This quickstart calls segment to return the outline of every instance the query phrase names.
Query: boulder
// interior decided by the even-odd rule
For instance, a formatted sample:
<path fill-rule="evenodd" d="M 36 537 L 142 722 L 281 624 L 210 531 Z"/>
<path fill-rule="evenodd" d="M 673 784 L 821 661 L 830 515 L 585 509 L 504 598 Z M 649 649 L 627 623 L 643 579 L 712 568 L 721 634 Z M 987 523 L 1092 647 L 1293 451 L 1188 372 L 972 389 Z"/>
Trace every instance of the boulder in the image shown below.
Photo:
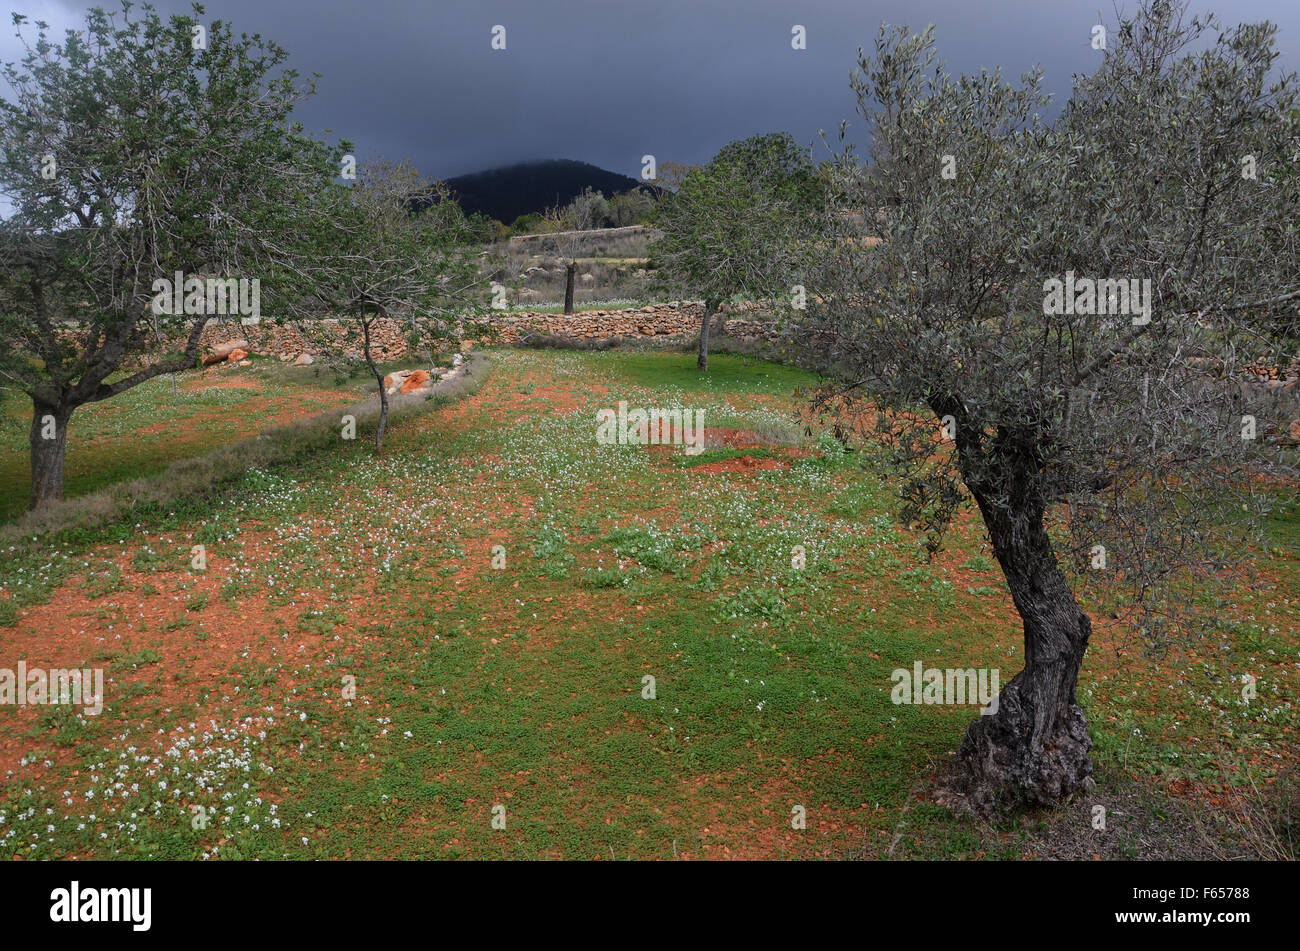
<path fill-rule="evenodd" d="M 304 366 L 313 364 L 315 362 L 313 357 L 309 353 L 303 352 L 298 355 L 293 364 L 295 366 Z"/>
<path fill-rule="evenodd" d="M 238 361 L 237 365 L 242 366 L 247 366 L 251 365 L 251 360 L 246 359 Z"/>
<path fill-rule="evenodd" d="M 422 370 L 415 370 L 408 375 L 400 388 L 400 392 L 404 394 L 408 394 L 420 389 L 430 382 L 431 378 L 429 372 Z"/>
<path fill-rule="evenodd" d="M 398 391 L 411 375 L 413 371 L 409 370 L 400 370 L 385 376 L 383 381 L 383 385 L 385 389 L 390 395 Z"/>
<path fill-rule="evenodd" d="M 209 356 L 217 358 L 211 362 L 218 362 L 229 357 L 233 351 L 240 350 L 247 352 L 249 348 L 249 342 L 243 338 L 228 341 L 224 343 L 216 345 L 210 350 Z"/>
<path fill-rule="evenodd" d="M 229 352 L 226 359 L 231 363 L 239 363 L 247 360 L 248 354 L 244 349 L 238 349 L 238 348 Z"/>

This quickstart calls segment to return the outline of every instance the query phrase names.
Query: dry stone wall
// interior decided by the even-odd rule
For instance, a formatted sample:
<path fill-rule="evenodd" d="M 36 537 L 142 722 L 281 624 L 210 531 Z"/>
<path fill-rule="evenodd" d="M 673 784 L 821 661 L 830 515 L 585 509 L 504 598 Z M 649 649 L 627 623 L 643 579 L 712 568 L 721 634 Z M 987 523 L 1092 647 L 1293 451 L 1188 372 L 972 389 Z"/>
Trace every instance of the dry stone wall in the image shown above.
<path fill-rule="evenodd" d="M 571 315 L 549 312 L 501 312 L 490 315 L 501 343 L 524 342 L 531 333 L 582 339 L 623 338 L 688 338 L 698 332 L 704 311 L 699 302 L 671 302 L 636 308 L 583 311 Z M 247 327 L 237 322 L 210 322 L 200 338 L 205 363 L 244 363 L 246 353 L 277 356 L 300 365 L 309 364 L 323 355 L 319 340 L 311 340 L 290 326 L 278 326 L 269 322 Z M 1292 444 L 1300 443 L 1300 418 L 1293 418 L 1300 405 L 1300 360 L 1287 367 L 1249 366 L 1240 376 L 1244 388 L 1277 401 L 1277 415 L 1292 422 L 1279 428 L 1279 438 Z M 765 301 L 725 305 L 715 319 L 713 330 L 733 337 L 773 341 L 778 334 Z M 397 362 L 407 359 L 406 325 L 399 320 L 379 319 L 372 326 L 372 346 L 378 362 Z M 363 340 L 353 321 L 322 320 L 312 336 L 332 338 L 331 351 L 359 359 Z M 428 370 L 430 386 L 440 374 L 460 370 L 460 355 L 445 355 L 452 368 Z M 391 379 L 393 391 L 406 391 L 407 378 Z M 460 351 L 469 352 L 476 342 L 460 341 Z M 1196 360 L 1213 374 L 1215 368 L 1208 361 Z M 183 338 L 172 341 L 173 349 L 183 346 Z"/>
<path fill-rule="evenodd" d="M 508 343 L 518 342 L 530 333 L 538 333 L 584 339 L 594 339 L 614 337 L 635 337 L 648 338 L 692 335 L 698 333 L 703 315 L 703 305 L 697 302 L 671 302 L 636 308 L 582 311 L 571 315 L 539 312 L 513 312 L 493 318 L 502 341 Z M 772 339 L 775 333 L 770 323 L 756 319 L 758 315 L 744 305 L 724 309 L 715 319 L 714 329 L 735 336 L 748 336 Z M 734 316 L 741 313 L 753 314 L 749 317 Z"/>
<path fill-rule="evenodd" d="M 245 326 L 237 322 L 213 322 L 205 326 L 200 342 L 201 353 L 208 354 L 219 353 L 222 346 L 233 340 L 248 341 L 246 349 L 253 353 L 288 358 L 307 353 L 319 358 L 323 349 L 319 341 L 313 340 L 289 325 L 277 325 L 267 321 L 254 325 Z M 400 321 L 388 319 L 376 320 L 371 330 L 372 350 L 378 361 L 387 362 L 402 359 L 407 352 L 406 329 Z M 354 322 L 327 319 L 319 322 L 317 333 L 331 343 L 336 352 L 356 358 L 361 357 L 363 345 L 362 337 Z"/>
<path fill-rule="evenodd" d="M 672 302 L 636 308 L 584 311 L 570 315 L 548 312 L 508 312 L 491 315 L 501 343 L 518 343 L 531 332 L 577 338 L 639 337 L 644 338 L 688 336 L 698 333 L 704 310 L 699 302 Z M 268 321 L 247 327 L 236 321 L 213 322 L 206 326 L 201 338 L 201 352 L 207 355 L 217 354 L 232 341 L 246 341 L 248 352 L 294 359 L 305 352 L 319 359 L 322 346 L 290 326 L 279 326 Z M 735 305 L 725 308 L 715 319 L 714 329 L 731 335 L 772 339 L 775 335 L 770 323 L 757 318 L 752 305 Z M 407 354 L 406 326 L 398 319 L 377 319 L 372 326 L 372 344 L 377 360 L 384 362 L 402 360 Z M 331 350 L 360 358 L 363 339 L 351 321 L 321 320 L 317 334 L 332 342 Z"/>

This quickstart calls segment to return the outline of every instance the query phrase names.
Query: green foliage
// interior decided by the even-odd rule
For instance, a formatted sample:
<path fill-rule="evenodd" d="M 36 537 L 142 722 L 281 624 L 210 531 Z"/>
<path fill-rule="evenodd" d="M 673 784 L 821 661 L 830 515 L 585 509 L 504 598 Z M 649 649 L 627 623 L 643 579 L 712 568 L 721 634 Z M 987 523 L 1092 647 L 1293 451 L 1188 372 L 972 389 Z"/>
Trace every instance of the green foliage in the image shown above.
<path fill-rule="evenodd" d="M 646 224 L 651 221 L 656 207 L 656 201 L 652 194 L 646 190 L 637 188 L 614 196 L 609 202 L 609 214 L 611 226 L 622 227 L 638 224 Z"/>
<path fill-rule="evenodd" d="M 542 222 L 542 215 L 535 213 L 530 213 L 518 216 L 510 226 L 512 231 L 517 234 L 525 234 L 530 233 L 535 226 Z"/>
<path fill-rule="evenodd" d="M 606 226 L 610 220 L 610 209 L 609 204 L 600 191 L 587 187 L 571 204 L 569 210 L 577 230 L 595 230 Z"/>
<path fill-rule="evenodd" d="M 924 529 L 932 549 L 959 506 L 959 482 L 975 496 L 1002 565 L 1054 565 L 1059 558 L 1077 583 L 1117 588 L 1138 600 L 1137 624 L 1158 641 L 1174 616 L 1196 623 L 1195 606 L 1179 603 L 1174 577 L 1234 561 L 1262 503 L 1255 478 L 1286 464 L 1268 439 L 1241 439 L 1242 416 L 1257 415 L 1262 430 L 1285 427 L 1281 409 L 1228 383 L 1260 352 L 1279 357 L 1260 331 L 1264 319 L 1300 298 L 1293 258 L 1300 180 L 1281 173 L 1292 163 L 1296 79 L 1277 70 L 1276 29 L 1268 23 L 1225 28 L 1212 17 L 1191 18 L 1178 0 L 1150 0 L 1110 31 L 1111 41 L 1093 73 L 1077 77 L 1071 98 L 1057 119 L 1048 122 L 1041 70 L 1010 82 L 997 70 L 952 77 L 938 59 L 933 32 L 882 27 L 873 54 L 862 54 L 852 85 L 871 131 L 870 165 L 848 148 L 837 158 L 819 252 L 802 275 L 810 300 L 797 329 L 820 365 L 853 384 L 825 404 L 845 428 L 884 448 L 902 476 L 904 518 Z M 1050 290 L 1076 278 L 1096 284 L 1095 300 L 1070 290 L 1070 308 L 1054 304 Z M 1107 549 L 1107 570 L 1089 570 L 1089 552 L 1099 544 Z M 1245 156 L 1251 156 L 1258 176 L 1243 174 Z M 1124 295 L 1103 291 L 1103 284 L 1123 284 Z"/>
<path fill-rule="evenodd" d="M 653 220 L 664 236 L 651 248 L 655 266 L 671 284 L 716 304 L 737 294 L 751 298 L 786 294 L 801 240 L 807 236 L 813 215 L 826 202 L 822 181 L 806 150 L 801 149 L 788 133 L 771 133 L 725 145 L 709 163 L 686 171 L 675 192 L 662 199 Z"/>
<path fill-rule="evenodd" d="M 198 4 L 189 16 L 163 17 L 147 5 L 137 18 L 125 2 L 118 13 L 90 9 L 82 31 L 68 31 L 60 42 L 39 21 L 34 42 L 25 35 L 25 17 L 14 16 L 27 55 L 2 69 L 10 94 L 0 98 L 0 189 L 11 198 L 17 212 L 0 224 L 0 336 L 7 344 L 0 356 L 0 372 L 31 397 L 39 415 L 53 415 L 62 429 L 77 406 L 115 396 L 156 375 L 194 368 L 200 331 L 210 315 L 154 314 L 155 281 L 182 275 L 258 280 L 267 314 L 291 300 L 298 284 L 296 263 L 281 238 L 298 231 L 301 210 L 335 175 L 346 141 L 334 149 L 310 137 L 292 118 L 293 107 L 314 89 L 284 65 L 288 52 L 259 36 L 237 33 L 223 20 L 205 20 Z M 158 332 L 189 330 L 184 351 L 148 360 Z M 52 462 L 65 444 L 60 440 L 32 460 L 40 475 L 56 472 Z M 60 497 L 63 487 L 38 477 L 39 505 Z M 113 376 L 133 359 L 146 365 L 126 375 Z M 196 48 L 191 28 L 202 25 L 206 43 Z"/>

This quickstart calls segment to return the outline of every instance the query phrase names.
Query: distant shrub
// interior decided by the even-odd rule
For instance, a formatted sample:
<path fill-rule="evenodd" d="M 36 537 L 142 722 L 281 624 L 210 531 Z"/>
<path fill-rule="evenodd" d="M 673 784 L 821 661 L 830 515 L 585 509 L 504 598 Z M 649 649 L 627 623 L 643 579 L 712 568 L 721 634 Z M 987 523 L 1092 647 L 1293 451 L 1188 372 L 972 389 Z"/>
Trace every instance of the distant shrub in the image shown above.
<path fill-rule="evenodd" d="M 510 227 L 515 234 L 521 234 L 534 233 L 538 230 L 537 225 L 543 221 L 541 214 L 529 213 L 517 217 Z"/>
<path fill-rule="evenodd" d="M 610 222 L 610 205 L 599 190 L 595 191 L 588 187 L 568 206 L 576 230 L 593 230 L 605 227 Z"/>
<path fill-rule="evenodd" d="M 655 209 L 655 200 L 650 193 L 642 189 L 633 189 L 615 196 L 609 202 L 609 216 L 612 227 L 622 227 L 637 224 L 646 224 L 650 219 Z"/>

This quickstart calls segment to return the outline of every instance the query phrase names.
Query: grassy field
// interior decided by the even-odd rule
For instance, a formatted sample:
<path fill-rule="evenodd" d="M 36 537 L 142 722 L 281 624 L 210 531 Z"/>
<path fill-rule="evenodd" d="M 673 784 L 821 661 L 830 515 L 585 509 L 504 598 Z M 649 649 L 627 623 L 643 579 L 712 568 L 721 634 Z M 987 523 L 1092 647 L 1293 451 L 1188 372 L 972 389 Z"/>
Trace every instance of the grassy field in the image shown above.
<path fill-rule="evenodd" d="M 1286 832 L 1256 804 L 1280 799 L 1297 762 L 1296 686 L 1300 675 L 1300 516 L 1291 508 L 1271 526 L 1285 552 L 1261 560 L 1259 585 L 1214 608 L 1216 632 L 1182 651 L 1151 658 L 1100 618 L 1079 688 L 1097 746 L 1095 795 L 1062 810 L 989 825 L 954 818 L 927 796 L 976 707 L 894 706 L 889 672 L 923 661 L 927 667 L 999 667 L 1004 682 L 1022 667 L 1019 623 L 976 519 L 967 510 L 945 553 L 927 564 L 914 536 L 897 526 L 888 481 L 869 456 L 805 434 L 793 421 L 810 376 L 773 364 L 716 354 L 703 378 L 688 353 L 496 351 L 489 382 L 460 403 L 394 423 L 382 459 L 361 439 L 279 471 L 251 471 L 228 497 L 182 505 L 167 515 L 0 556 L 0 658 L 32 667 L 104 667 L 105 709 L 96 717 L 65 707 L 0 707 L 0 858 L 438 858 L 944 858 L 1227 856 L 1266 854 Z M 192 403 L 167 403 L 170 383 L 158 382 L 119 406 L 86 413 L 75 453 L 83 487 L 119 477 L 110 460 L 138 474 L 260 415 L 255 402 L 195 389 Z M 709 428 L 747 435 L 693 457 L 671 448 L 596 445 L 594 413 L 625 399 L 633 406 L 702 408 Z M 1240 698 L 1241 673 L 1258 678 L 1257 699 Z M 207 570 L 189 568 L 194 544 L 206 546 Z M 306 389 L 301 411 L 334 397 Z M 1097 804 L 1108 809 L 1105 831 L 1091 822 Z M 5 499 L 15 498 L 14 473 L 5 468 Z"/>
<path fill-rule="evenodd" d="M 178 459 L 187 459 L 220 445 L 254 435 L 269 426 L 358 401 L 367 385 L 372 393 L 376 383 L 357 374 L 339 377 L 323 367 L 289 367 L 272 357 L 253 357 L 253 366 L 236 368 L 222 363 L 201 372 L 155 378 L 103 403 L 89 403 L 76 411 L 69 427 L 65 491 L 70 499 L 122 481 L 156 474 Z M 32 417 L 32 403 L 24 394 L 10 392 L 0 403 L 0 523 L 26 511 L 32 467 L 27 455 L 28 428 Z"/>

